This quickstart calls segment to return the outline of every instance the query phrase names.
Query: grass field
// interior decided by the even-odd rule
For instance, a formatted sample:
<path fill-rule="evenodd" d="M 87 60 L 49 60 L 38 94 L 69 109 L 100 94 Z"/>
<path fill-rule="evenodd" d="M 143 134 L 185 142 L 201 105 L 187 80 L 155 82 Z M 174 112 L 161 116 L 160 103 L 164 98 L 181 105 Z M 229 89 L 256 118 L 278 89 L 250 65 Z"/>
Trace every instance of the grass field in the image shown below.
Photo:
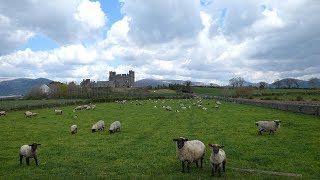
<path fill-rule="evenodd" d="M 164 101 L 146 100 L 140 106 L 134 101 L 126 104 L 108 103 L 97 104 L 96 110 L 72 112 L 74 106 L 60 107 L 64 111 L 63 115 L 55 115 L 52 108 L 32 110 L 40 114 L 36 117 L 25 118 L 22 111 L 9 112 L 6 116 L 0 116 L 1 125 L 0 132 L 0 160 L 1 164 L 0 173 L 0 179 L 131 179 L 210 179 L 210 168 L 209 159 L 211 151 L 207 143 L 222 143 L 227 156 L 226 175 L 227 179 L 292 179 L 292 177 L 287 177 L 268 175 L 257 173 L 245 173 L 234 170 L 231 168 L 243 168 L 302 174 L 303 179 L 320 179 L 320 117 L 313 116 L 224 102 L 220 107 L 215 109 L 213 100 L 203 100 L 203 105 L 207 107 L 207 112 L 191 104 L 197 100 L 168 100 Z M 200 140 L 206 144 L 206 152 L 203 170 L 192 165 L 190 174 L 181 174 L 181 164 L 177 159 L 175 153 L 175 144 L 172 139 L 180 136 Z M 19 164 L 18 152 L 21 145 L 33 142 L 41 143 L 38 156 L 39 166 L 35 166 L 34 160 L 30 159 L 30 166 L 27 166 L 24 158 L 23 165 Z M 258 135 L 254 122 L 262 119 L 278 119 L 282 121 L 281 128 L 273 135 Z M 122 125 L 122 131 L 111 135 L 106 131 L 91 133 L 91 125 L 101 119 L 108 125 L 118 119 Z M 181 102 L 192 109 L 174 111 L 165 111 L 161 106 L 170 105 L 174 110 L 178 108 Z M 77 124 L 79 129 L 77 135 L 71 135 L 69 129 L 72 124 Z M 73 118 L 74 114 L 78 115 L 77 119 Z"/>

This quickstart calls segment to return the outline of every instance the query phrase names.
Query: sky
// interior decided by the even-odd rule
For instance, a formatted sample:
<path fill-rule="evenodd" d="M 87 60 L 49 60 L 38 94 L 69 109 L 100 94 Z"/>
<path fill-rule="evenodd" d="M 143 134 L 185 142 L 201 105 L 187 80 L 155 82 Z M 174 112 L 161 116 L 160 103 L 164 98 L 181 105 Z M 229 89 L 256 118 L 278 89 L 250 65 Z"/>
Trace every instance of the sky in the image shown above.
<path fill-rule="evenodd" d="M 0 0 L 0 80 L 23 77 L 32 78 L 46 78 L 57 81 L 64 82 L 74 81 L 78 83 L 87 78 L 97 81 L 108 80 L 108 71 L 114 71 L 123 74 L 131 70 L 135 71 L 136 80 L 147 78 L 160 79 L 174 79 L 196 81 L 221 85 L 228 85 L 230 78 L 241 77 L 250 82 L 263 82 L 271 83 L 278 79 L 289 78 L 295 78 L 305 80 L 316 77 L 320 79 L 320 0 L 243 0 L 239 1 L 229 0 L 104 0 L 97 1 L 83 0 L 57 0 L 53 1 L 39 0 Z"/>

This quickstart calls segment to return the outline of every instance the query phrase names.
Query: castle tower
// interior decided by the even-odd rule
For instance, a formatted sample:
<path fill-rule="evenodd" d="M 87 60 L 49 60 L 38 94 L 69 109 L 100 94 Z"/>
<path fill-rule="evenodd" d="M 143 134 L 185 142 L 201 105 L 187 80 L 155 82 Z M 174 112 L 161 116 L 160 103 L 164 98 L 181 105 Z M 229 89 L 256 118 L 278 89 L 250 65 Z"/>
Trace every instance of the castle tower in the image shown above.
<path fill-rule="evenodd" d="M 135 87 L 135 75 L 134 71 L 130 70 L 129 73 L 129 80 L 130 78 L 129 82 L 129 86 L 131 87 Z"/>

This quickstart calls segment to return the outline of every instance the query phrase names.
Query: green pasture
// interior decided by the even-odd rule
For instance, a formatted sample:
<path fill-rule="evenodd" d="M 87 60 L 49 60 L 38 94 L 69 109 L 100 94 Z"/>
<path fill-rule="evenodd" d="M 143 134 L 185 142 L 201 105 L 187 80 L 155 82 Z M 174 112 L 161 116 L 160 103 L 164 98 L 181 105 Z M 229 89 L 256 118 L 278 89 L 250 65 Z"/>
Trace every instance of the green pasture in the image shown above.
<path fill-rule="evenodd" d="M 111 103 L 98 103 L 95 110 L 73 112 L 74 106 L 59 107 L 63 110 L 63 115 L 55 115 L 52 108 L 34 109 L 33 112 L 39 113 L 38 117 L 26 118 L 22 111 L 16 111 L 8 112 L 6 116 L 0 116 L 1 125 L 0 132 L 0 160 L 1 164 L 0 173 L 0 179 L 157 179 L 209 179 L 211 167 L 209 163 L 210 149 L 207 143 L 218 143 L 223 145 L 227 156 L 226 173 L 225 178 L 230 179 L 293 179 L 293 177 L 276 176 L 259 173 L 247 173 L 236 171 L 232 168 L 241 168 L 302 174 L 302 179 L 320 179 L 320 117 L 257 107 L 224 102 L 219 108 L 214 108 L 215 100 L 203 100 L 202 105 L 208 109 L 204 110 L 193 105 L 198 100 L 146 100 L 144 101 L 130 101 L 125 104 Z M 181 173 L 181 164 L 176 157 L 175 144 L 172 139 L 181 136 L 188 138 L 201 140 L 206 146 L 206 152 L 203 169 L 197 168 L 192 163 L 190 175 Z M 43 144 L 39 147 L 38 158 L 39 166 L 36 166 L 34 160 L 30 159 L 30 166 L 26 166 L 25 158 L 20 166 L 18 153 L 21 145 L 34 142 Z M 277 119 L 282 121 L 281 128 L 273 135 L 264 134 L 263 136 L 258 135 L 255 125 L 256 120 Z M 108 130 L 109 124 L 118 119 L 122 125 L 121 132 L 110 135 L 107 130 L 95 133 L 91 133 L 91 126 L 99 120 L 104 120 Z M 69 127 L 73 124 L 77 124 L 79 129 L 77 135 L 71 135 Z M 165 111 L 162 106 L 172 106 L 173 111 Z M 190 107 L 185 110 L 179 109 L 180 104 Z M 74 118 L 75 113 L 79 118 Z M 174 112 L 177 108 L 180 112 Z"/>

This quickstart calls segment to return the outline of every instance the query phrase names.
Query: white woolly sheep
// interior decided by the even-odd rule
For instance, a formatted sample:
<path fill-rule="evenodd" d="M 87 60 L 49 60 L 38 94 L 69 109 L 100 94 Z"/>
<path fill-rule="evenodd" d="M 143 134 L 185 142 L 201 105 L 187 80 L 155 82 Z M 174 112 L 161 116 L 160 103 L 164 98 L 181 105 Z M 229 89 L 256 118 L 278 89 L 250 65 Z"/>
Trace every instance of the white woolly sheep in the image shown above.
<path fill-rule="evenodd" d="M 221 177 L 221 169 L 225 174 L 226 157 L 226 155 L 223 149 L 220 149 L 224 147 L 223 145 L 215 144 L 209 144 L 210 147 L 212 147 L 212 152 L 210 158 L 210 162 L 212 166 L 211 172 L 211 176 L 214 176 L 214 173 L 218 171 L 219 177 Z"/>
<path fill-rule="evenodd" d="M 185 162 L 187 162 L 187 169 L 189 174 L 190 172 L 190 163 L 195 162 L 197 167 L 198 167 L 198 163 L 199 159 L 201 163 L 201 167 L 202 169 L 203 160 L 205 153 L 205 144 L 198 140 L 193 140 L 189 141 L 188 139 L 181 137 L 179 138 L 173 139 L 173 141 L 176 141 L 176 155 L 178 159 L 182 162 L 182 171 L 184 174 L 185 170 Z"/>
<path fill-rule="evenodd" d="M 260 135 L 262 135 L 262 131 L 264 132 L 268 132 L 269 130 L 269 135 L 275 131 L 279 128 L 280 128 L 280 125 L 281 121 L 279 120 L 274 120 L 272 121 L 259 121 L 255 123 L 258 129 Z"/>
<path fill-rule="evenodd" d="M 72 125 L 70 129 L 72 135 L 77 133 L 77 125 Z"/>
<path fill-rule="evenodd" d="M 39 114 L 37 113 L 32 113 L 32 116 L 37 116 Z"/>
<path fill-rule="evenodd" d="M 29 111 L 27 111 L 24 113 L 26 117 L 32 117 L 33 115 L 33 113 Z"/>
<path fill-rule="evenodd" d="M 6 113 L 5 111 L 4 111 L 0 111 L 0 116 L 4 115 L 5 117 Z"/>
<path fill-rule="evenodd" d="M 19 154 L 20 160 L 20 164 L 22 164 L 22 160 L 24 156 L 26 158 L 26 162 L 28 166 L 29 164 L 29 160 L 30 158 L 34 158 L 35 160 L 36 165 L 38 165 L 37 156 L 37 146 L 41 145 L 42 144 L 32 143 L 34 144 L 26 145 L 21 146 Z"/>
<path fill-rule="evenodd" d="M 82 110 L 84 108 L 82 106 L 78 106 L 73 110 Z"/>
<path fill-rule="evenodd" d="M 54 109 L 55 114 L 60 114 L 61 116 L 63 111 L 61 110 L 59 110 L 55 109 L 55 111 Z"/>
<path fill-rule="evenodd" d="M 217 105 L 221 105 L 221 102 L 219 101 L 216 102 Z"/>
<path fill-rule="evenodd" d="M 114 133 L 118 131 L 120 131 L 121 127 L 121 123 L 118 121 L 113 122 L 110 126 L 109 131 L 110 134 Z"/>
<path fill-rule="evenodd" d="M 172 108 L 170 106 L 166 106 L 165 109 L 168 111 L 172 111 Z"/>
<path fill-rule="evenodd" d="M 103 130 L 105 127 L 105 122 L 102 120 L 100 120 L 92 126 L 92 132 L 95 132 L 99 130 Z"/>

